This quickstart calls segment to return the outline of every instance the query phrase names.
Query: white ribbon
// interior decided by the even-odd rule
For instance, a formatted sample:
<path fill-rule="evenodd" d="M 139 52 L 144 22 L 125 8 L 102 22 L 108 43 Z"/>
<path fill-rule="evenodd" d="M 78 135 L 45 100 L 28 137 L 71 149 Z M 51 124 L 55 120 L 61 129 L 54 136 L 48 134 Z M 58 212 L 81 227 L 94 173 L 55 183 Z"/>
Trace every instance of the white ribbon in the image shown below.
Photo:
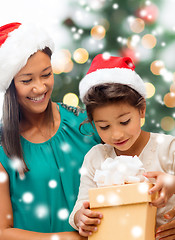
<path fill-rule="evenodd" d="M 139 182 L 148 181 L 148 179 L 142 175 L 145 171 L 144 167 L 143 169 L 143 164 L 137 156 L 131 157 L 133 156 L 126 156 L 122 155 L 120 156 L 116 156 L 113 160 L 112 158 L 108 158 L 103 162 L 101 166 L 101 170 L 96 170 L 94 178 L 94 180 L 97 184 L 98 187 L 107 186 L 117 184 L 134 183 Z"/>

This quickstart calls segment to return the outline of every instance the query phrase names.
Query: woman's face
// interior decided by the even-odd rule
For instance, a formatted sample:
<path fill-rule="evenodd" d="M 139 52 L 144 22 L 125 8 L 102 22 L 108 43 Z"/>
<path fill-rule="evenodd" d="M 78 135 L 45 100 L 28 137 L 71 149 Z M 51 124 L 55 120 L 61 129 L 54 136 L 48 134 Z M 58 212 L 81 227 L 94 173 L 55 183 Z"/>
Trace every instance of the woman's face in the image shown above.
<path fill-rule="evenodd" d="M 18 73 L 14 78 L 14 82 L 16 90 L 18 101 L 20 105 L 23 112 L 24 113 L 41 113 L 45 111 L 47 107 L 53 88 L 54 83 L 54 79 L 51 64 L 50 57 L 46 54 L 40 51 L 38 51 L 28 59 L 27 63 Z"/>
<path fill-rule="evenodd" d="M 137 108 L 133 107 L 126 103 L 113 103 L 115 104 L 111 104 L 96 108 L 93 112 L 93 119 L 97 130 L 99 135 L 103 141 L 104 142 L 114 147 L 116 151 L 126 155 L 136 143 L 136 142 L 140 135 L 141 131 L 141 118 L 145 118 L 145 107 L 144 109 L 139 111 Z"/>

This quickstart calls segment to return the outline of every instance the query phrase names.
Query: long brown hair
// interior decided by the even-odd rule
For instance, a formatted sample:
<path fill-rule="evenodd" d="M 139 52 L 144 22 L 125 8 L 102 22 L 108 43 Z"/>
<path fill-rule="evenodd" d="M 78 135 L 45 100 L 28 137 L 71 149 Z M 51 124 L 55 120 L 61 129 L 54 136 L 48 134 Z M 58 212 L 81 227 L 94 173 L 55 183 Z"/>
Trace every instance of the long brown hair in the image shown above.
<path fill-rule="evenodd" d="M 144 97 L 143 97 L 136 91 L 127 85 L 116 83 L 104 83 L 106 84 L 102 84 L 96 85 L 90 88 L 86 94 L 83 99 L 84 105 L 85 103 L 88 119 L 83 122 L 80 127 L 84 124 L 90 122 L 93 127 L 93 112 L 95 108 L 113 103 L 125 102 L 134 107 L 140 110 L 144 108 L 146 103 Z"/>
<path fill-rule="evenodd" d="M 19 128 L 20 122 L 23 117 L 22 112 L 20 109 L 20 106 L 18 102 L 17 97 L 14 81 L 13 79 L 12 81 L 4 96 L 3 109 L 3 110 L 1 131 L 2 131 L 1 143 L 3 147 L 5 154 L 11 159 L 18 159 L 21 163 L 23 173 L 24 172 L 30 171 L 24 159 L 24 157 L 20 139 L 20 133 Z M 53 121 L 53 114 L 52 109 L 51 100 L 50 100 L 46 110 L 46 117 L 51 120 L 52 123 Z M 47 46 L 46 48 L 41 51 L 45 53 L 46 54 L 51 58 L 52 52 Z"/>

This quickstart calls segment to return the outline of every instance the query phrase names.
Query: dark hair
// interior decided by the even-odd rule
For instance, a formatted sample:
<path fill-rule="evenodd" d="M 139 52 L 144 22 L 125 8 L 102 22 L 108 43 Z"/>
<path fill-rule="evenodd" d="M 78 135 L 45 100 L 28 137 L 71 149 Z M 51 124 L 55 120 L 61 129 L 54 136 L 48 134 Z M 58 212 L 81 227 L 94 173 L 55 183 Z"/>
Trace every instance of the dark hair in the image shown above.
<path fill-rule="evenodd" d="M 24 159 L 20 138 L 20 134 L 19 127 L 20 122 L 23 117 L 22 111 L 20 110 L 20 106 L 18 102 L 17 97 L 14 81 L 13 79 L 12 81 L 4 96 L 3 109 L 3 110 L 1 131 L 2 131 L 1 143 L 3 147 L 4 151 L 8 157 L 12 159 L 15 158 L 19 159 L 21 161 L 22 171 L 25 172 L 29 171 L 29 169 Z M 53 122 L 53 116 L 51 104 L 51 100 L 50 100 L 46 110 L 46 116 L 47 118 L 52 120 Z M 51 58 L 52 52 L 47 46 L 46 48 L 41 51 L 45 53 L 46 54 Z"/>
<path fill-rule="evenodd" d="M 145 102 L 145 98 L 143 97 L 136 91 L 127 85 L 116 83 L 106 83 L 104 84 L 96 85 L 90 88 L 86 94 L 83 99 L 83 101 L 86 106 L 86 108 L 88 119 L 84 121 L 81 125 L 90 122 L 93 127 L 93 112 L 95 108 L 113 103 L 125 102 L 134 107 L 140 110 L 144 108 L 146 103 Z"/>

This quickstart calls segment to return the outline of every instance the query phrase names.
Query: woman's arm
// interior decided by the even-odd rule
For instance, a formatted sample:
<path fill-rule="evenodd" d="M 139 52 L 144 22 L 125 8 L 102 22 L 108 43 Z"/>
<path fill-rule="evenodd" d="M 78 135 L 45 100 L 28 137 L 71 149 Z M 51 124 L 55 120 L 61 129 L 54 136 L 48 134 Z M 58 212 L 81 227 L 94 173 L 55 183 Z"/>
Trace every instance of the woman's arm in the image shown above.
<path fill-rule="evenodd" d="M 164 217 L 169 220 L 169 222 L 163 225 L 162 225 L 156 229 L 156 239 L 168 240 L 175 239 L 175 219 L 174 221 L 175 213 L 175 208 L 172 208 L 170 211 L 164 214 Z"/>
<path fill-rule="evenodd" d="M 69 232 L 51 233 L 41 233 L 28 231 L 19 229 L 11 228 L 6 228 L 8 229 L 4 229 L 1 233 L 0 240 L 38 240 L 52 240 L 52 236 L 54 240 L 85 240 L 88 238 L 85 238 L 79 235 L 78 232 Z"/>
<path fill-rule="evenodd" d="M 46 240 L 52 240 L 53 236 L 53 239 L 57 239 L 56 236 L 58 237 L 59 240 L 84 240 L 87 238 L 82 237 L 76 232 L 70 232 L 50 233 L 41 233 L 24 230 L 13 228 L 13 214 L 9 188 L 9 178 L 7 173 L 1 163 L 0 164 L 0 168 L 1 178 L 2 176 L 0 183 L 0 194 L 1 198 L 0 205 L 0 240 L 41 240 L 39 239 Z"/>

